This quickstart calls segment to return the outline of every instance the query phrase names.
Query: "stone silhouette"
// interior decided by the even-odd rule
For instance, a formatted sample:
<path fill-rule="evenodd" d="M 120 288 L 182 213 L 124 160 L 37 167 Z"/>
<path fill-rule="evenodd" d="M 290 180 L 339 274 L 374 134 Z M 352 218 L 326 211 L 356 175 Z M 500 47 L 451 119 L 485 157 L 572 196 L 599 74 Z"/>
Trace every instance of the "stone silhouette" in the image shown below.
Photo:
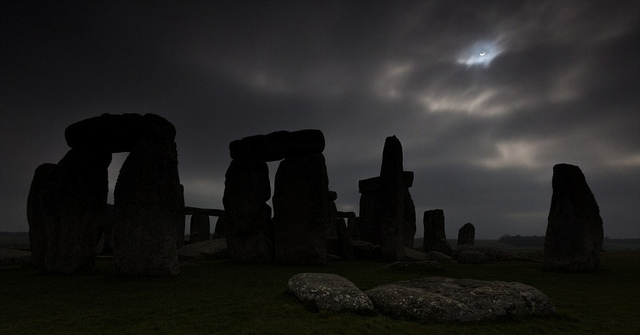
<path fill-rule="evenodd" d="M 457 244 L 458 246 L 465 245 L 474 245 L 475 239 L 475 228 L 472 223 L 467 223 L 461 227 L 458 232 L 458 239 Z"/>
<path fill-rule="evenodd" d="M 229 146 L 232 161 L 226 175 L 225 190 L 223 201 L 227 215 L 224 219 L 224 229 L 231 258 L 238 261 L 269 262 L 273 260 L 286 264 L 308 264 L 323 263 L 326 258 L 327 237 L 331 218 L 336 216 L 331 210 L 325 161 L 322 152 L 325 146 L 324 136 L 320 130 L 302 130 L 294 132 L 281 131 L 263 135 L 256 135 L 231 142 Z M 271 198 L 267 162 L 281 160 L 275 177 L 273 200 L 273 219 L 271 219 L 271 208 L 265 203 Z"/>
<path fill-rule="evenodd" d="M 190 222 L 190 235 L 189 242 L 192 243 L 209 240 L 211 236 L 210 229 L 210 223 L 209 216 L 200 214 L 198 215 L 192 215 Z"/>
<path fill-rule="evenodd" d="M 404 247 L 412 247 L 416 229 L 415 222 L 415 207 L 408 190 L 413 184 L 413 172 L 403 171 L 402 145 L 396 136 L 386 137 L 383 153 L 383 159 L 380 176 L 359 181 L 359 189 L 361 194 L 360 205 L 360 216 L 357 229 L 360 239 L 381 245 L 382 257 L 389 260 L 396 260 L 404 258 Z"/>
<path fill-rule="evenodd" d="M 268 167 L 266 162 L 255 158 L 247 158 L 243 159 L 233 159 L 225 175 L 225 187 L 223 199 L 225 210 L 224 227 L 222 227 L 227 240 L 230 258 L 235 261 L 252 262 L 271 262 L 273 258 L 273 228 L 271 220 L 271 207 L 266 203 L 271 197 L 271 190 Z M 215 231 L 219 232 L 217 226 Z"/>
<path fill-rule="evenodd" d="M 320 154 L 310 154 L 286 158 L 280 164 L 275 176 L 273 202 L 274 210 L 274 224 L 275 258 L 278 263 L 291 264 L 305 264 L 324 263 L 326 259 L 326 252 L 329 223 L 329 198 L 328 179 L 324 156 Z"/>
<path fill-rule="evenodd" d="M 603 237 L 603 224 L 595 198 L 588 185 L 582 172 L 579 167 L 567 164 L 558 164 L 553 167 L 552 187 L 553 191 L 545 239 L 544 258 L 546 268 L 562 271 L 583 270 L 592 270 L 597 269 L 600 263 L 599 255 L 601 250 Z"/>
<path fill-rule="evenodd" d="M 129 155 L 122 167 L 114 193 L 113 249 L 116 266 L 122 273 L 147 275 L 180 273 L 176 253 L 176 223 L 183 219 L 184 200 L 177 169 L 177 155 L 174 126 L 164 118 L 153 114 L 130 114 L 116 115 L 104 114 L 69 125 L 65 132 L 65 138 L 71 150 L 57 165 L 45 164 L 36 170 L 28 201 L 28 215 L 31 239 L 35 250 L 33 263 L 50 271 L 68 273 L 91 269 L 94 262 L 96 245 L 104 229 L 103 225 L 107 216 L 107 203 L 108 183 L 107 168 L 110 163 L 112 153 L 130 151 Z"/>
<path fill-rule="evenodd" d="M 435 209 L 433 210 L 424 211 L 423 221 L 424 229 L 423 249 L 425 252 L 434 251 L 440 252 L 450 256 L 454 253 L 449 243 L 446 239 L 444 210 L 440 209 Z"/>

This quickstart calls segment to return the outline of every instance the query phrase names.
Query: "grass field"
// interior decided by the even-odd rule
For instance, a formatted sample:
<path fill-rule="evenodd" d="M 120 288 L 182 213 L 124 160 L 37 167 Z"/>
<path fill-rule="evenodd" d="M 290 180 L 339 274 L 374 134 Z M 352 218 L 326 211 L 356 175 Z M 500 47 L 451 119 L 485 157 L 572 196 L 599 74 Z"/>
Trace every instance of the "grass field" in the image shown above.
<path fill-rule="evenodd" d="M 97 270 L 88 274 L 69 276 L 45 275 L 28 266 L 0 267 L 0 334 L 384 334 L 557 334 L 562 333 L 585 334 L 637 334 L 640 329 L 640 289 L 640 253 L 610 253 L 603 254 L 603 270 L 597 273 L 562 274 L 542 271 L 540 263 L 524 262 L 503 262 L 480 265 L 450 264 L 440 273 L 392 272 L 381 270 L 385 263 L 370 261 L 347 262 L 333 261 L 324 266 L 308 267 L 238 264 L 225 261 L 209 261 L 192 266 L 184 266 L 182 275 L 171 278 L 124 277 L 114 274 L 112 259 L 98 259 Z M 298 272 L 327 272 L 339 274 L 351 280 L 363 290 L 394 281 L 435 275 L 440 276 L 489 280 L 517 281 L 539 288 L 549 296 L 558 310 L 558 315 L 549 318 L 509 319 L 494 322 L 467 324 L 422 323 L 393 320 L 380 316 L 365 316 L 308 311 L 292 297 L 284 293 L 288 279 Z"/>

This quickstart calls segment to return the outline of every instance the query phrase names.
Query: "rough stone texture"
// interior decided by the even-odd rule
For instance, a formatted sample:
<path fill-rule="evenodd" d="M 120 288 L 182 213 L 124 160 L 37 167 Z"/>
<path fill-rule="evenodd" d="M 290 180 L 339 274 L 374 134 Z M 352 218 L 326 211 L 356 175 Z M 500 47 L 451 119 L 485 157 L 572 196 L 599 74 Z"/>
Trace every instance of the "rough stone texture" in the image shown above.
<path fill-rule="evenodd" d="M 488 256 L 483 253 L 479 251 L 473 250 L 465 250 L 458 253 L 457 257 L 457 261 L 461 263 L 475 264 L 486 263 L 489 261 L 489 260 Z"/>
<path fill-rule="evenodd" d="M 316 310 L 328 310 L 336 312 L 348 312 L 369 314 L 373 312 L 373 305 L 368 297 L 350 281 L 344 278 L 334 274 L 320 273 L 300 273 L 292 277 L 289 281 L 287 287 L 288 292 L 304 303 Z"/>
<path fill-rule="evenodd" d="M 211 236 L 210 229 L 210 221 L 208 215 L 192 215 L 190 222 L 190 235 L 189 242 L 192 243 L 209 240 Z"/>
<path fill-rule="evenodd" d="M 274 211 L 274 224 L 275 258 L 277 262 L 285 264 L 307 264 L 324 263 L 326 259 L 326 248 L 329 220 L 328 179 L 324 157 L 321 153 L 287 158 L 281 162 L 275 176 L 273 201 Z"/>
<path fill-rule="evenodd" d="M 404 258 L 404 216 L 405 212 L 404 207 L 405 201 L 404 197 L 405 193 L 404 184 L 402 147 L 400 141 L 394 136 L 386 138 L 383 152 L 383 156 L 380 177 L 380 182 L 381 186 L 377 198 L 377 219 L 379 220 L 381 229 L 381 249 L 382 257 L 387 260 L 400 260 Z"/>
<path fill-rule="evenodd" d="M 430 210 L 424 212 L 423 220 L 424 232 L 423 248 L 426 252 L 431 251 L 437 251 L 448 255 L 452 255 L 453 251 L 449 243 L 446 239 L 444 210 L 440 209 L 436 209 Z"/>
<path fill-rule="evenodd" d="M 311 129 L 307 129 L 293 132 L 280 131 L 264 135 L 259 135 L 247 137 L 230 143 L 230 155 L 232 159 L 258 159 L 264 161 L 274 161 L 301 155 L 322 153 L 325 147 L 325 141 L 323 133 L 319 130 Z"/>
<path fill-rule="evenodd" d="M 365 292 L 372 302 L 378 312 L 393 318 L 423 321 L 469 322 L 495 319 L 499 317 L 508 315 L 513 316 L 550 315 L 555 313 L 555 308 L 549 298 L 538 289 L 516 282 L 484 281 L 468 279 L 455 279 L 435 277 L 430 277 L 409 281 L 403 281 L 377 287 Z"/>
<path fill-rule="evenodd" d="M 114 226 L 114 258 L 118 272 L 133 275 L 177 275 L 180 271 L 176 250 L 176 225 L 179 216 L 184 215 L 182 191 L 178 173 L 177 151 L 175 143 L 156 143 L 151 139 L 140 139 L 125 161 L 121 169 L 114 192 L 114 203 L 116 218 Z"/>
<path fill-rule="evenodd" d="M 458 246 L 465 245 L 474 245 L 475 239 L 475 228 L 472 223 L 467 223 L 461 227 L 458 232 L 458 239 L 457 244 Z"/>
<path fill-rule="evenodd" d="M 169 121 L 155 114 L 123 114 L 119 115 L 103 114 L 100 116 L 87 119 L 80 121 L 69 126 L 65 131 L 65 136 L 68 146 L 72 148 L 87 148 L 114 153 L 117 152 L 131 152 L 140 139 L 144 138 L 153 142 L 169 144 L 174 142 L 176 133 L 175 127 Z"/>
<path fill-rule="evenodd" d="M 207 240 L 186 245 L 178 249 L 177 252 L 178 256 L 181 261 L 193 261 L 211 259 L 219 259 L 228 257 L 228 251 L 226 239 L 222 238 Z"/>
<path fill-rule="evenodd" d="M 586 270 L 593 270 L 598 268 L 600 263 L 599 255 L 601 250 L 603 237 L 603 223 L 596 200 L 589 187 L 582 172 L 579 167 L 567 164 L 559 164 L 554 166 L 552 184 L 553 192 L 545 239 L 544 257 L 545 267 L 554 270 L 563 271 Z"/>
<path fill-rule="evenodd" d="M 426 258 L 429 260 L 433 260 L 437 261 L 441 263 L 449 263 L 453 261 L 452 257 L 446 254 L 436 251 L 431 251 L 426 254 Z"/>
<path fill-rule="evenodd" d="M 34 242 L 34 264 L 44 267 L 47 271 L 63 273 L 91 270 L 94 266 L 96 252 L 95 248 L 103 228 L 108 190 L 108 173 L 107 168 L 111 160 L 111 153 L 81 149 L 71 149 L 56 166 L 41 166 L 36 172 L 28 201 L 28 219 L 34 231 L 31 235 Z M 46 249 L 42 249 L 42 225 L 46 241 Z"/>
<path fill-rule="evenodd" d="M 438 271 L 443 270 L 442 264 L 440 262 L 433 260 L 422 260 L 420 261 L 406 262 L 402 261 L 396 262 L 388 265 L 384 268 L 385 270 L 404 271 Z"/>
<path fill-rule="evenodd" d="M 101 237 L 96 248 L 96 253 L 104 255 L 113 255 L 113 244 L 114 246 L 113 237 L 113 227 L 115 219 L 115 213 L 114 206 L 108 203 L 105 212 L 105 217 Z"/>
<path fill-rule="evenodd" d="M 218 222 L 215 233 L 221 233 L 226 236 L 231 260 L 243 262 L 256 262 L 267 263 L 272 261 L 274 253 L 273 240 L 273 226 L 271 220 L 271 208 L 266 203 L 271 197 L 271 190 L 268 167 L 266 162 L 256 159 L 233 159 L 225 175 L 225 187 L 223 199 L 223 204 L 225 209 L 224 226 Z"/>

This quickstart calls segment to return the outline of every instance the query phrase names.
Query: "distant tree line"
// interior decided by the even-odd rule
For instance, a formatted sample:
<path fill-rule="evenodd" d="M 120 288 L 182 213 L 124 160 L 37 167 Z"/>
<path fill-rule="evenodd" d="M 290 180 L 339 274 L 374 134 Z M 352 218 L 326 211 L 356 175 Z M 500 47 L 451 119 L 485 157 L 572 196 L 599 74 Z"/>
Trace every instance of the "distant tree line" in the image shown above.
<path fill-rule="evenodd" d="M 502 243 L 519 247 L 534 247 L 532 248 L 544 247 L 545 236 L 538 236 L 534 235 L 532 236 L 522 236 L 520 235 L 512 236 L 505 234 L 497 240 Z"/>

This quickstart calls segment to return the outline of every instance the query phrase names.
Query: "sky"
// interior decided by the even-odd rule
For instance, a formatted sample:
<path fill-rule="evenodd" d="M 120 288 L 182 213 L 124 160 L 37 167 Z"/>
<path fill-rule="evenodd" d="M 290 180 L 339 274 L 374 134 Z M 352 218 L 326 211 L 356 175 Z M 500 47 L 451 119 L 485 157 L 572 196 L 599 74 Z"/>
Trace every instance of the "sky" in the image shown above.
<path fill-rule="evenodd" d="M 326 142 L 325 154 L 330 188 L 338 193 L 337 210 L 359 212 L 358 181 L 379 175 L 385 137 L 396 135 L 403 145 L 404 169 L 416 173 L 411 193 L 416 206 L 418 237 L 422 236 L 423 212 L 432 209 L 444 209 L 447 238 L 457 238 L 458 228 L 470 221 L 476 228 L 476 238 L 494 239 L 504 235 L 544 235 L 550 206 L 552 169 L 556 163 L 579 165 L 599 205 L 606 237 L 617 238 L 640 238 L 640 1 L 501 1 L 97 1 L 66 2 L 0 1 L 0 156 L 0 231 L 27 231 L 26 200 L 35 168 L 42 163 L 56 163 L 69 151 L 63 135 L 67 125 L 105 113 L 156 113 L 176 126 L 180 176 L 187 206 L 223 209 L 224 175 L 230 161 L 228 143 L 243 137 L 283 130 L 322 129 Z M 115 154 L 109 172 L 111 194 L 125 154 Z M 278 162 L 268 164 L 273 178 Z"/>

